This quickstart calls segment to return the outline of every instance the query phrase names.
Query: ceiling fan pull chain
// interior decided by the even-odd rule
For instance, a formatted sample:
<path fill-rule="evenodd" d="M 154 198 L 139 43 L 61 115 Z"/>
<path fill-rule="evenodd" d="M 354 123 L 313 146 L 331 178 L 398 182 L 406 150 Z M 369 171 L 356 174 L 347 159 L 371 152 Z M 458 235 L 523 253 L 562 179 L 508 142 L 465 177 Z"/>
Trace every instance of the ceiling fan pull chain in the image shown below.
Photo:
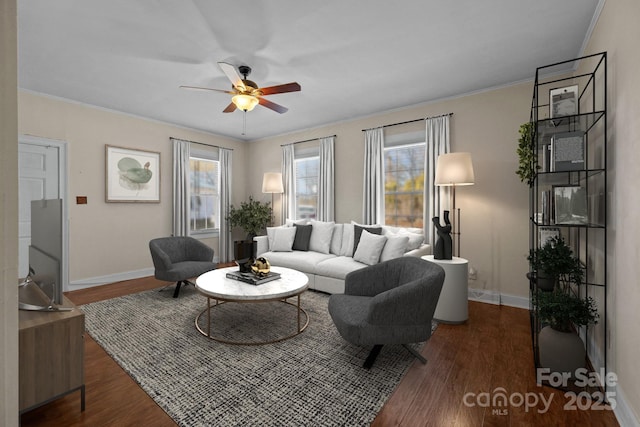
<path fill-rule="evenodd" d="M 247 110 L 243 111 L 243 128 L 242 135 L 245 135 L 246 129 L 246 111 Z"/>

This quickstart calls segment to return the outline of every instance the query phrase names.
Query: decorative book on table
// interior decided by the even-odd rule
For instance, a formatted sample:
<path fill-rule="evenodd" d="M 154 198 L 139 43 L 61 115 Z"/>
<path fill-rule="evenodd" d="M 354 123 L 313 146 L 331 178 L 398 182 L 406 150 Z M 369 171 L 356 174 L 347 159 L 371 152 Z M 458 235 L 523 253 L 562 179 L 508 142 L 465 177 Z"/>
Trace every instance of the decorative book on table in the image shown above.
<path fill-rule="evenodd" d="M 227 278 L 235 280 L 254 285 L 258 285 L 266 283 L 275 280 L 279 279 L 281 277 L 280 273 L 273 272 L 269 272 L 266 276 L 262 277 L 258 277 L 251 273 L 242 273 L 238 271 L 227 272 L 226 275 Z"/>

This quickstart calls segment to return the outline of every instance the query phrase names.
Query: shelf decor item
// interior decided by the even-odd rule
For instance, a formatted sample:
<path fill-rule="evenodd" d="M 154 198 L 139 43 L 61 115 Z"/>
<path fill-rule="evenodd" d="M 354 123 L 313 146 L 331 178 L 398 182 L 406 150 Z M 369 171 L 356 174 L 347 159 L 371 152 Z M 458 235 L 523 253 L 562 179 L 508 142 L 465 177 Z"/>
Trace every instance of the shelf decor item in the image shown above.
<path fill-rule="evenodd" d="M 106 145 L 106 202 L 137 202 L 160 203 L 160 153 L 151 151 L 130 149 L 121 147 Z"/>
<path fill-rule="evenodd" d="M 538 287 L 546 291 L 550 291 L 560 287 L 560 283 L 572 283 L 578 285 L 582 283 L 584 276 L 583 266 L 578 258 L 574 256 L 572 249 L 567 245 L 563 237 L 559 236 L 557 237 L 551 237 L 539 248 L 530 250 L 528 260 L 537 280 Z"/>
<path fill-rule="evenodd" d="M 537 163 L 536 153 L 534 149 L 533 139 L 534 131 L 533 123 L 528 122 L 521 125 L 519 129 L 519 135 L 517 152 L 519 159 L 519 166 L 516 173 L 520 178 L 521 182 L 526 182 L 528 186 L 532 186 L 535 175 L 540 167 Z"/>
<path fill-rule="evenodd" d="M 584 188 L 580 186 L 555 186 L 553 189 L 554 200 L 553 201 L 556 225 L 567 224 L 588 224 L 587 199 L 586 192 Z"/>
<path fill-rule="evenodd" d="M 569 116 L 578 114 L 578 85 L 573 85 L 567 87 L 551 89 L 549 94 L 550 106 L 550 118 L 555 118 Z"/>
<path fill-rule="evenodd" d="M 550 164 L 552 172 L 579 170 L 583 170 L 585 161 L 584 132 L 567 132 L 555 134 L 552 138 L 551 151 L 551 160 Z"/>

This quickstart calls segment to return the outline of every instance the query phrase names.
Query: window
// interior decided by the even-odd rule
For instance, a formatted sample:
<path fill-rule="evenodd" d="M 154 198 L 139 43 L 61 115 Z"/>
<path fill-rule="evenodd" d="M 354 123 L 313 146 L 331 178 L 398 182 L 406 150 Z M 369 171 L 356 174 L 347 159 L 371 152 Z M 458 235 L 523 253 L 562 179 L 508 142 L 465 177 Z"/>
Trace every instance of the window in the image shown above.
<path fill-rule="evenodd" d="M 423 228 L 424 192 L 424 176 L 425 148 L 426 144 L 424 142 L 384 148 L 385 174 L 385 224 L 394 226 Z"/>
<path fill-rule="evenodd" d="M 296 194 L 295 196 L 296 204 L 296 219 L 316 218 L 318 199 L 319 158 L 317 155 L 308 157 L 296 158 L 295 162 Z"/>
<path fill-rule="evenodd" d="M 209 152 L 208 155 L 190 157 L 190 183 L 191 209 L 190 228 L 191 234 L 198 234 L 216 232 L 218 231 L 220 222 L 219 176 L 219 162 L 211 157 Z"/>

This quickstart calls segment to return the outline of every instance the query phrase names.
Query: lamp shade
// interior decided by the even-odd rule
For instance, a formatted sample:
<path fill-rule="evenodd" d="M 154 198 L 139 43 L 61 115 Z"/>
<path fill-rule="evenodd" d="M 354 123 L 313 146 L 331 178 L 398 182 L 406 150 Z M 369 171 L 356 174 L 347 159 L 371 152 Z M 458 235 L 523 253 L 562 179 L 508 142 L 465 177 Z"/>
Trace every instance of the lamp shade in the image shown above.
<path fill-rule="evenodd" d="M 253 109 L 259 102 L 258 98 L 254 96 L 245 94 L 239 94 L 232 97 L 232 101 L 236 106 L 236 107 L 245 112 L 253 110 Z"/>
<path fill-rule="evenodd" d="M 470 153 L 466 152 L 458 152 L 456 153 L 449 153 L 440 155 L 437 160 L 435 179 L 434 184 L 438 186 L 450 186 L 473 185 L 475 182 L 472 161 Z"/>
<path fill-rule="evenodd" d="M 282 174 L 275 172 L 268 172 L 264 174 L 263 180 L 262 191 L 264 193 L 283 193 L 284 191 L 282 179 Z"/>

